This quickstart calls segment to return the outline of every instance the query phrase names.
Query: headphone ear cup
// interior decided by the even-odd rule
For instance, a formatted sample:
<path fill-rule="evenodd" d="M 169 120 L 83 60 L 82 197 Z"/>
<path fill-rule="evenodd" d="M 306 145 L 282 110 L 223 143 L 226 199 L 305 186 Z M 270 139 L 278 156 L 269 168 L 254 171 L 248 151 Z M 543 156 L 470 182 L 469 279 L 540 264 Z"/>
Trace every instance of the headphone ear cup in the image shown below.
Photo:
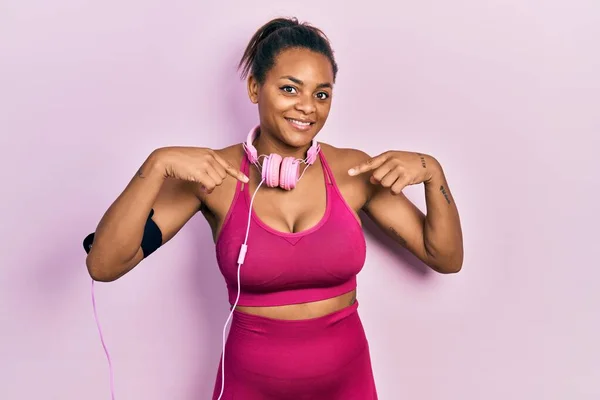
<path fill-rule="evenodd" d="M 269 188 L 270 187 L 275 187 L 279 186 L 280 166 L 282 159 L 280 155 L 273 153 L 266 157 L 264 162 L 262 166 L 262 177 Z"/>
<path fill-rule="evenodd" d="M 299 178 L 299 161 L 292 157 L 287 157 L 283 159 L 280 170 L 280 181 L 279 185 L 282 189 L 287 190 L 291 190 L 295 188 Z"/>

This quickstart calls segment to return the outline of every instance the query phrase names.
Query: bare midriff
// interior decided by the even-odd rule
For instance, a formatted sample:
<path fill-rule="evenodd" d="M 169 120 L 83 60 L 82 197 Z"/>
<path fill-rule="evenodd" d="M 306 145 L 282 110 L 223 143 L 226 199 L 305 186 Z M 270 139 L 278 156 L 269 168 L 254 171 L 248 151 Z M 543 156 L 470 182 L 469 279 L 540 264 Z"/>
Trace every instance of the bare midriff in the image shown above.
<path fill-rule="evenodd" d="M 345 308 L 353 304 L 356 298 L 356 289 L 344 294 L 328 299 L 306 303 L 264 307 L 260 306 L 237 306 L 235 310 L 248 314 L 283 320 L 296 320 L 316 318 L 330 314 Z"/>

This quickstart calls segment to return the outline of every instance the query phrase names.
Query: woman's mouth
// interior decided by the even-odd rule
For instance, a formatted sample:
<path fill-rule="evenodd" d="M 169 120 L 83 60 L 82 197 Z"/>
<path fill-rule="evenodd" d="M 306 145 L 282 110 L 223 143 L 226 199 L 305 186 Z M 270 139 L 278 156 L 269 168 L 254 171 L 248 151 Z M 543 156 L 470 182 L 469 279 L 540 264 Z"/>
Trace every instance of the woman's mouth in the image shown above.
<path fill-rule="evenodd" d="M 290 125 L 296 129 L 301 131 L 305 131 L 309 130 L 314 123 L 315 122 L 309 121 L 304 121 L 291 118 L 285 118 L 289 123 Z"/>

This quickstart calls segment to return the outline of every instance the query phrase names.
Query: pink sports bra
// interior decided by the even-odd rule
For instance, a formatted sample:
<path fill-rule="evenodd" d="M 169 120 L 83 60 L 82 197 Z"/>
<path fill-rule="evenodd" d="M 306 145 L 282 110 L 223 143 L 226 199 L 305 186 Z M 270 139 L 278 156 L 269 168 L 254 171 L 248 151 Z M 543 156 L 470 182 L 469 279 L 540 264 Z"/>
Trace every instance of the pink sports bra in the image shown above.
<path fill-rule="evenodd" d="M 245 260 L 240 269 L 240 294 L 238 306 L 272 306 L 303 303 L 331 298 L 353 290 L 356 286 L 356 276 L 363 268 L 366 255 L 366 245 L 363 231 L 353 212 L 340 193 L 332 173 L 321 150 L 319 156 L 323 169 L 326 188 L 326 211 L 319 223 L 313 227 L 297 233 L 280 232 L 263 223 L 252 209 Z M 234 304 L 237 297 L 238 256 L 246 235 L 251 197 L 247 186 L 238 181 L 235 194 L 216 243 L 217 262 L 226 282 L 230 304 Z M 250 164 L 244 155 L 241 169 L 247 176 Z"/>

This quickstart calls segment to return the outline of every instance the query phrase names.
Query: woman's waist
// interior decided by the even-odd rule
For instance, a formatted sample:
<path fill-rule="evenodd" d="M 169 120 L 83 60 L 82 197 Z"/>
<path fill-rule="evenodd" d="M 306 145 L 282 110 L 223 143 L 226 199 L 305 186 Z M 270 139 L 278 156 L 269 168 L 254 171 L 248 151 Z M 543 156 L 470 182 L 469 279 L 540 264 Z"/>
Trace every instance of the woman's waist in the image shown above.
<path fill-rule="evenodd" d="M 251 319 L 256 316 L 255 322 L 261 322 L 266 324 L 279 321 L 295 323 L 302 326 L 302 322 L 313 324 L 326 323 L 330 320 L 356 311 L 358 304 L 356 297 L 356 289 L 353 290 L 331 298 L 297 304 L 291 304 L 272 306 L 237 306 L 234 313 L 234 317 L 238 316 L 242 318 Z"/>

